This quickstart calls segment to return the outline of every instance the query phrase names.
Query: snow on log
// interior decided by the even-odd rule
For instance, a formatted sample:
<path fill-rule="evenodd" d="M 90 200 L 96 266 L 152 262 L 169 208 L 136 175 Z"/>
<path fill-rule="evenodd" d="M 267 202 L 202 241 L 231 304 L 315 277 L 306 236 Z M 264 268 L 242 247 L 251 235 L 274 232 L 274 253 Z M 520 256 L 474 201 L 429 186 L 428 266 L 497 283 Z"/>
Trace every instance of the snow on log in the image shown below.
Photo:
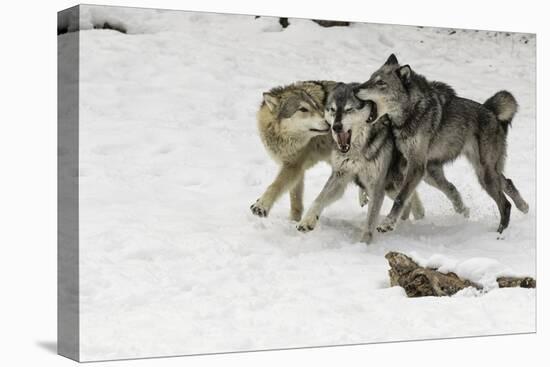
<path fill-rule="evenodd" d="M 390 267 L 389 273 L 391 286 L 399 285 L 404 288 L 408 297 L 437 296 L 450 296 L 467 287 L 473 287 L 477 289 L 483 289 L 479 285 L 466 279 L 463 279 L 454 273 L 443 273 L 436 270 L 420 266 L 409 257 L 401 253 L 395 252 L 389 252 L 385 256 L 389 263 Z M 537 283 L 533 278 L 527 277 L 522 278 L 510 277 L 501 277 L 497 279 L 499 287 L 512 287 L 535 288 Z"/>

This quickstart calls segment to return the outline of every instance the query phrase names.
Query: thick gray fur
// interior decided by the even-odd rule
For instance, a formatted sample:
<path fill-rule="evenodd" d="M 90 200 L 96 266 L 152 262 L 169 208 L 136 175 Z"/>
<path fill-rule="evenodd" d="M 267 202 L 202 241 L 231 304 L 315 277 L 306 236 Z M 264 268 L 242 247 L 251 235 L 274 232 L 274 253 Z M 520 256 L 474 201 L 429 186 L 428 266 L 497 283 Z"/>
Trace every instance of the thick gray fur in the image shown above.
<path fill-rule="evenodd" d="M 518 107 L 516 100 L 508 91 L 502 91 L 497 93 L 483 104 L 457 96 L 454 90 L 446 84 L 434 81 L 430 82 L 423 76 L 413 71 L 409 65 L 400 66 L 395 55 L 391 55 L 383 66 L 372 74 L 369 80 L 356 88 L 355 95 L 362 100 L 373 100 L 378 106 L 380 113 L 387 113 L 390 119 L 397 147 L 407 161 L 407 170 L 405 180 L 389 214 L 378 228 L 380 232 L 393 230 L 406 202 L 422 179 L 444 192 L 452 202 L 457 212 L 467 214 L 468 210 L 464 205 L 457 188 L 444 177 L 443 165 L 453 161 L 460 155 L 465 155 L 474 168 L 480 184 L 497 204 L 500 214 L 499 234 L 509 225 L 511 206 L 505 195 L 510 196 L 519 210 L 526 213 L 529 207 L 511 181 L 503 175 L 506 155 L 506 141 L 509 127 Z"/>
<path fill-rule="evenodd" d="M 387 116 L 383 116 L 372 122 L 366 122 L 373 111 L 373 102 L 364 103 L 353 95 L 353 89 L 359 84 L 346 84 L 340 83 L 329 93 L 326 104 L 325 117 L 333 132 L 333 138 L 337 141 L 337 132 L 343 128 L 351 130 L 350 148 L 344 152 L 336 147 L 333 151 L 331 162 L 333 171 L 321 192 L 315 200 L 302 221 L 298 224 L 297 229 L 303 232 L 313 230 L 324 208 L 340 198 L 343 194 L 348 184 L 354 182 L 366 191 L 369 201 L 366 227 L 361 239 L 364 243 L 371 243 L 385 193 L 394 198 L 397 193 L 395 188 L 400 186 L 398 180 L 403 178 L 400 172 L 400 161 L 393 140 L 390 126 L 387 120 Z M 418 197 L 413 192 L 412 204 L 414 217 L 418 219 L 424 217 L 424 210 Z M 411 204 L 407 204 L 403 218 L 408 217 Z"/>

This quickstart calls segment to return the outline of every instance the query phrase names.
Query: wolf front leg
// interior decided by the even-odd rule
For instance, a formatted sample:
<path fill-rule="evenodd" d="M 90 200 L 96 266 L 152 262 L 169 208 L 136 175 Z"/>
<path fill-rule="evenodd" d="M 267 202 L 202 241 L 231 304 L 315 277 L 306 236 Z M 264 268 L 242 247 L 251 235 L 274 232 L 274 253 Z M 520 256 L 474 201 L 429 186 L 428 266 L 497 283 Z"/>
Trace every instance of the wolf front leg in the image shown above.
<path fill-rule="evenodd" d="M 346 187 L 350 180 L 350 177 L 344 173 L 336 171 L 333 171 L 321 192 L 314 201 L 305 216 L 297 226 L 297 229 L 302 232 L 307 232 L 313 230 L 315 227 L 323 210 L 329 205 L 341 197 L 344 192 Z"/>
<path fill-rule="evenodd" d="M 268 187 L 264 193 L 250 208 L 253 214 L 262 217 L 267 217 L 274 203 L 281 195 L 292 187 L 296 185 L 297 181 L 303 176 L 303 169 L 301 166 L 287 165 L 283 165 L 272 184 Z"/>
<path fill-rule="evenodd" d="M 407 168 L 407 172 L 401 189 L 394 202 L 390 212 L 380 225 L 377 228 L 378 232 L 386 232 L 394 230 L 398 219 L 401 216 L 406 204 L 409 200 L 411 196 L 416 189 L 423 178 L 425 170 L 425 163 L 420 161 L 409 160 Z"/>

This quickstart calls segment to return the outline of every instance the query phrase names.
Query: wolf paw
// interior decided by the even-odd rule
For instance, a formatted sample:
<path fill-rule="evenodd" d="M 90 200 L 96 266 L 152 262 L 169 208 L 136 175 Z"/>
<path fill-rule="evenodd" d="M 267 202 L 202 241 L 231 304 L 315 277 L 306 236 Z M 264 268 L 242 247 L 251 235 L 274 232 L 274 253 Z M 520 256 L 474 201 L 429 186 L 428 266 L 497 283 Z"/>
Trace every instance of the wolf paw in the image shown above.
<path fill-rule="evenodd" d="M 416 220 L 420 220 L 424 218 L 425 216 L 425 212 L 424 208 L 413 208 L 412 213 L 414 219 Z"/>
<path fill-rule="evenodd" d="M 368 231 L 364 232 L 361 238 L 361 242 L 365 243 L 368 245 L 372 243 L 373 238 L 373 234 L 371 231 Z"/>
<path fill-rule="evenodd" d="M 377 231 L 381 233 L 389 232 L 394 230 L 395 228 L 395 220 L 394 220 L 390 218 L 386 218 L 377 228 Z"/>
<path fill-rule="evenodd" d="M 410 216 L 410 212 L 406 211 L 401 215 L 401 220 L 406 221 L 408 220 Z"/>
<path fill-rule="evenodd" d="M 267 217 L 269 212 L 269 209 L 266 207 L 258 200 L 258 201 L 250 206 L 250 208 L 253 214 L 260 217 Z"/>
<path fill-rule="evenodd" d="M 463 218 L 469 218 L 470 216 L 470 209 L 467 207 L 465 207 L 460 211 L 457 212 L 465 217 Z"/>
<path fill-rule="evenodd" d="M 319 218 L 318 216 L 308 216 L 302 220 L 296 227 L 298 231 L 303 232 L 307 232 L 312 231 L 315 227 Z"/>
<path fill-rule="evenodd" d="M 527 214 L 529 210 L 529 205 L 524 201 L 517 205 L 518 211 L 519 209 L 522 213 Z"/>

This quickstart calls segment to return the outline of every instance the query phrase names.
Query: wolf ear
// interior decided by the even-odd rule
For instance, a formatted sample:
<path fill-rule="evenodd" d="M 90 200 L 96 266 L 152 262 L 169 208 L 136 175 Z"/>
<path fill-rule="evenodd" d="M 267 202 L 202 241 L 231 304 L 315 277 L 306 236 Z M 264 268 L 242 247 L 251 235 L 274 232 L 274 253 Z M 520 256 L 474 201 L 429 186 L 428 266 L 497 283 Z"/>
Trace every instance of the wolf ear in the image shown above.
<path fill-rule="evenodd" d="M 313 106 L 314 107 L 320 110 L 322 110 L 322 109 L 319 104 L 320 103 L 317 103 L 311 95 L 305 91 L 302 91 L 301 95 L 303 99 Z"/>
<path fill-rule="evenodd" d="M 401 67 L 396 71 L 399 78 L 403 83 L 404 85 L 408 85 L 410 82 L 411 75 L 412 71 L 409 65 L 405 65 Z"/>
<path fill-rule="evenodd" d="M 272 94 L 267 92 L 266 92 L 264 93 L 263 94 L 263 98 L 265 103 L 271 112 L 274 112 L 277 107 L 279 104 L 279 99 Z"/>
<path fill-rule="evenodd" d="M 398 65 L 399 63 L 395 55 L 395 54 L 392 53 L 389 57 L 385 63 L 385 65 Z"/>

